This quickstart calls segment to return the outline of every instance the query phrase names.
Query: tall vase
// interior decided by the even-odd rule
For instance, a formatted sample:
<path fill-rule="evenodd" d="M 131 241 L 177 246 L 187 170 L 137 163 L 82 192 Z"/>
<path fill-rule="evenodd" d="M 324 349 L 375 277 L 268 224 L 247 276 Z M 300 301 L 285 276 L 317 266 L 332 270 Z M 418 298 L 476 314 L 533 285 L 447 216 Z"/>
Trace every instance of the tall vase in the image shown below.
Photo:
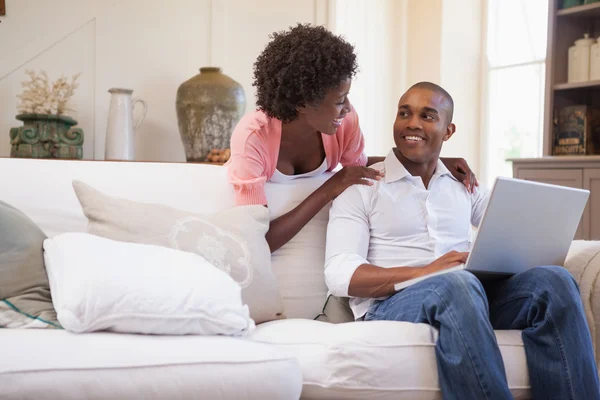
<path fill-rule="evenodd" d="M 202 67 L 199 74 L 186 81 L 179 86 L 176 99 L 176 109 L 179 129 L 188 162 L 204 162 L 211 149 L 229 149 L 231 135 L 235 126 L 244 114 L 246 103 L 244 89 L 239 83 L 222 73 L 221 68 L 215 67 Z"/>

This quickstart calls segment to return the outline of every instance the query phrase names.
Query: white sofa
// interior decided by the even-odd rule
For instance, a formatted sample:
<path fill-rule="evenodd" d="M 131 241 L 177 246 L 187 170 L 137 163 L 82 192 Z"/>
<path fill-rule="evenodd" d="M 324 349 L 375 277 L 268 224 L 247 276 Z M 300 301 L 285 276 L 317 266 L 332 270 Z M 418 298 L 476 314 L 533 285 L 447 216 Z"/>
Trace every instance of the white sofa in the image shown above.
<path fill-rule="evenodd" d="M 384 321 L 335 324 L 313 320 L 322 309 L 327 294 L 323 274 L 325 237 L 328 209 L 324 209 L 288 244 L 273 254 L 273 267 L 283 299 L 287 319 L 259 324 L 250 338 L 149 336 L 108 333 L 74 334 L 61 330 L 0 329 L 0 399 L 174 399 L 178 398 L 233 399 L 441 399 L 437 378 L 434 348 L 437 332 L 427 325 Z M 217 166 L 177 163 L 146 163 L 0 159 L 0 199 L 18 208 L 30 217 L 50 236 L 69 231 L 85 231 L 87 223 L 71 185 L 73 179 L 82 180 L 109 195 L 139 201 L 165 204 L 192 212 L 211 213 L 233 206 L 232 192 L 226 181 L 226 168 Z M 600 315 L 600 254 L 600 242 L 574 242 L 566 265 L 580 284 L 587 317 L 595 344 L 600 333 L 594 318 Z M 524 350 L 519 331 L 498 331 L 497 336 L 505 363 L 510 387 L 516 399 L 531 398 Z M 271 219 L 295 206 L 330 175 L 283 185 L 267 184 Z"/>

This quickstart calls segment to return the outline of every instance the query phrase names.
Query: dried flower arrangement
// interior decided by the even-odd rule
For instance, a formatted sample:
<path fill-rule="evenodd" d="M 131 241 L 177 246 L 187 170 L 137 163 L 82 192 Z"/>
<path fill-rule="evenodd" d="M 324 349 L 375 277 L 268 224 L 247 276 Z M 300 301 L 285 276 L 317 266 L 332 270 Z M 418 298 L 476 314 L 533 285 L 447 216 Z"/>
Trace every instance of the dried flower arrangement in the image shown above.
<path fill-rule="evenodd" d="M 21 99 L 21 103 L 17 107 L 19 113 L 32 113 L 43 114 L 66 115 L 66 113 L 75 110 L 69 106 L 69 100 L 74 94 L 79 85 L 77 80 L 81 73 L 73 75 L 70 83 L 63 75 L 50 86 L 49 78 L 45 71 L 41 71 L 39 74 L 31 70 L 25 70 L 31 80 L 20 83 L 24 89 L 22 94 L 16 96 Z"/>

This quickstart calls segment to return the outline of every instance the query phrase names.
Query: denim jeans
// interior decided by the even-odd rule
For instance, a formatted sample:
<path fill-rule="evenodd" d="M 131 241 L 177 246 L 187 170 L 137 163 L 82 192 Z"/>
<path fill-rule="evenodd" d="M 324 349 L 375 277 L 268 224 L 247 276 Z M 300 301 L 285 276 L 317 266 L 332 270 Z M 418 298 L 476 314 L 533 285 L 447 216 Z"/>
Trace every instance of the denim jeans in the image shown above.
<path fill-rule="evenodd" d="M 533 398 L 541 400 L 600 400 L 598 375 L 590 334 L 576 282 L 566 269 L 556 266 L 535 268 L 503 280 L 483 285 L 474 275 L 466 271 L 458 271 L 432 277 L 407 288 L 371 306 L 364 320 L 390 320 L 426 323 L 438 329 L 439 337 L 435 347 L 438 369 L 439 381 L 444 399 L 513 399 L 508 386 L 502 357 L 493 330 L 517 329 L 522 331 Z"/>

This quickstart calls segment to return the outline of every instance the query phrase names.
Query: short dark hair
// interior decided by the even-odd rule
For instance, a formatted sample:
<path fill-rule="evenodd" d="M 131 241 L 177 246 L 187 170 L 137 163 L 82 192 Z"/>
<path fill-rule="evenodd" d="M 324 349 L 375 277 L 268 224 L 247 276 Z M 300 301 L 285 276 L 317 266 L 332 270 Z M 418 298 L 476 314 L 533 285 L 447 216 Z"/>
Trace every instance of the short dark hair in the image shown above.
<path fill-rule="evenodd" d="M 308 24 L 298 24 L 286 31 L 276 32 L 270 35 L 271 40 L 254 63 L 254 85 L 257 89 L 256 100 L 257 107 L 269 116 L 288 122 L 297 118 L 297 107 L 318 104 L 325 96 L 327 90 L 338 87 L 343 80 L 354 77 L 358 68 L 354 46 L 321 26 L 312 26 Z"/>
<path fill-rule="evenodd" d="M 450 104 L 450 108 L 448 111 L 449 118 L 448 123 L 451 123 L 453 118 L 454 102 L 452 97 L 445 89 L 440 86 L 436 84 L 431 82 L 423 81 L 424 82 L 419 82 L 413 85 L 409 90 L 415 88 L 419 88 L 433 91 L 444 96 L 448 100 Z"/>

